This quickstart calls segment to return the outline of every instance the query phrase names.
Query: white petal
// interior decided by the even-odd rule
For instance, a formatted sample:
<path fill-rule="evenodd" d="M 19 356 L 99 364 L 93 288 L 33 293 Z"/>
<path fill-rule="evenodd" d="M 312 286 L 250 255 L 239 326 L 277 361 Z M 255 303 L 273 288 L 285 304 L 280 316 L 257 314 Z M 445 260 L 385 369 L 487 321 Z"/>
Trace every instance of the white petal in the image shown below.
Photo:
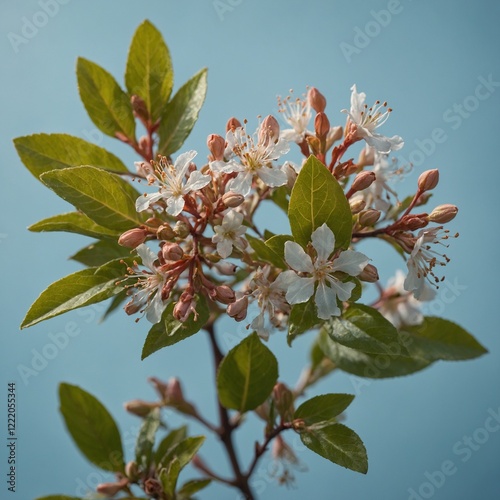
<path fill-rule="evenodd" d="M 191 173 L 191 174 L 188 180 L 185 185 L 183 190 L 186 195 L 189 192 L 198 190 L 204 187 L 211 181 L 211 177 L 202 173 L 199 171 L 195 171 Z"/>
<path fill-rule="evenodd" d="M 281 186 L 287 183 L 287 178 L 286 173 L 281 170 L 277 168 L 261 167 L 257 173 L 261 180 L 266 184 L 271 187 L 276 187 Z"/>
<path fill-rule="evenodd" d="M 285 259 L 288 265 L 293 269 L 298 272 L 303 272 L 314 273 L 314 267 L 311 259 L 309 255 L 307 255 L 301 246 L 295 242 L 287 241 L 285 244 Z"/>
<path fill-rule="evenodd" d="M 263 311 L 251 322 L 250 327 L 257 332 L 257 333 L 262 339 L 267 341 L 269 338 L 269 333 L 268 329 L 265 328 L 265 320 L 264 311 Z"/>
<path fill-rule="evenodd" d="M 324 281 L 320 282 L 316 291 L 315 298 L 315 302 L 317 306 L 318 313 L 318 317 L 326 320 L 333 316 L 340 316 L 340 310 L 337 304 L 337 297 L 334 289 L 328 287 Z"/>
<path fill-rule="evenodd" d="M 311 238 L 312 244 L 317 253 L 319 260 L 326 261 L 333 251 L 335 244 L 335 237 L 331 229 L 324 223 L 315 230 L 312 234 Z"/>
<path fill-rule="evenodd" d="M 356 276 L 365 268 L 368 263 L 370 259 L 365 255 L 359 252 L 354 251 L 350 250 L 346 250 L 341 253 L 334 261 L 333 271 L 341 271 L 346 273 L 352 276 Z"/>
<path fill-rule="evenodd" d="M 141 195 L 136 201 L 136 208 L 137 212 L 140 212 L 146 210 L 152 204 L 163 198 L 163 194 L 161 192 L 157 192 L 157 193 Z"/>
<path fill-rule="evenodd" d="M 222 258 L 227 258 L 232 252 L 233 247 L 233 243 L 232 240 L 226 238 L 224 239 L 223 239 L 217 243 L 217 251 Z"/>
<path fill-rule="evenodd" d="M 313 295 L 314 291 L 314 278 L 302 278 L 297 276 L 289 285 L 288 290 L 286 294 L 286 299 L 289 304 L 294 304 L 306 302 Z"/>
<path fill-rule="evenodd" d="M 137 252 L 142 261 L 142 264 L 150 269 L 151 271 L 156 272 L 154 265 L 154 261 L 158 258 L 156 254 L 152 252 L 152 251 L 145 243 L 140 245 L 135 248 Z"/>
<path fill-rule="evenodd" d="M 239 172 L 236 178 L 230 180 L 227 185 L 227 190 L 229 190 L 244 196 L 248 195 L 251 189 L 252 179 L 252 174 L 244 172 Z"/>
<path fill-rule="evenodd" d="M 158 323 L 161 319 L 163 311 L 166 306 L 161 299 L 161 296 L 159 292 L 157 292 L 154 297 L 151 301 L 146 308 L 146 316 L 147 320 L 154 324 Z"/>
<path fill-rule="evenodd" d="M 180 196 L 176 196 L 170 197 L 167 201 L 167 205 L 166 212 L 174 216 L 178 215 L 183 209 L 184 207 L 184 201 L 183 197 L 179 195 Z"/>
<path fill-rule="evenodd" d="M 334 289 L 337 296 L 341 301 L 345 301 L 349 299 L 354 288 L 355 288 L 355 284 L 352 282 L 342 282 L 333 278 L 327 277 L 330 286 Z"/>
<path fill-rule="evenodd" d="M 233 231 L 240 228 L 243 220 L 243 215 L 235 210 L 231 210 L 223 216 L 222 226 L 225 231 Z"/>
<path fill-rule="evenodd" d="M 297 277 L 296 273 L 290 270 L 280 273 L 274 281 L 271 286 L 271 288 L 276 288 L 282 290 L 287 290 L 291 283 L 294 282 Z"/>
<path fill-rule="evenodd" d="M 174 166 L 176 173 L 178 179 L 182 179 L 184 177 L 191 162 L 197 154 L 197 152 L 191 149 L 190 151 L 180 154 L 175 161 Z"/>

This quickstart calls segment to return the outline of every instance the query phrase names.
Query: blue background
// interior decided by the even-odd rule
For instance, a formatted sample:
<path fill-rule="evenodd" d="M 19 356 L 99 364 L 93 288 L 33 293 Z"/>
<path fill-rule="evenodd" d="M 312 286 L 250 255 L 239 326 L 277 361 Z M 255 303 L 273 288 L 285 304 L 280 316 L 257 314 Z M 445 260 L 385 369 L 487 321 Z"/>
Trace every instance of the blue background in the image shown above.
<path fill-rule="evenodd" d="M 339 372 L 309 393 L 346 392 L 358 395 L 348 412 L 347 424 L 361 436 L 369 452 L 370 468 L 365 476 L 340 468 L 304 449 L 295 435 L 288 436 L 307 472 L 296 472 L 296 488 L 279 487 L 267 473 L 273 466 L 266 457 L 258 466 L 254 485 L 259 498 L 371 499 L 406 500 L 413 489 L 422 498 L 448 499 L 499 498 L 500 431 L 481 431 L 491 411 L 500 413 L 500 343 L 495 310 L 498 298 L 498 218 L 500 91 L 497 83 L 482 102 L 470 98 L 482 78 L 500 82 L 499 45 L 500 3 L 493 1 L 422 0 L 330 1 L 211 0 L 85 1 L 68 0 L 24 45 L 12 44 L 12 33 L 20 35 L 24 20 L 32 21 L 42 9 L 37 1 L 10 2 L 2 0 L 0 21 L 1 93 L 0 149 L 2 161 L 0 247 L 2 254 L 2 333 L 0 401 L 6 401 L 6 382 L 17 382 L 18 413 L 17 494 L 10 494 L 4 481 L 7 470 L 6 448 L 0 444 L 1 498 L 27 499 L 51 493 L 82 494 L 82 487 L 109 479 L 90 466 L 71 443 L 57 409 L 57 385 L 61 380 L 80 385 L 103 401 L 117 420 L 124 435 L 127 458 L 133 458 L 133 438 L 140 422 L 122 409 L 124 400 L 155 398 L 146 378 L 180 376 L 186 393 L 211 418 L 215 418 L 212 367 L 203 333 L 141 362 L 139 355 L 148 326 L 118 313 L 103 325 L 98 323 L 102 308 L 90 308 L 62 316 L 20 332 L 18 327 L 28 307 L 49 283 L 80 268 L 67 257 L 89 242 L 77 235 L 29 233 L 25 228 L 36 221 L 70 209 L 22 167 L 11 141 L 13 137 L 41 132 L 65 132 L 93 141 L 119 154 L 130 167 L 135 158 L 131 151 L 97 131 L 79 101 L 74 72 L 76 57 L 81 55 L 105 67 L 122 83 L 128 45 L 138 24 L 147 17 L 162 31 L 173 55 L 176 89 L 203 66 L 209 67 L 209 92 L 199 121 L 185 146 L 206 155 L 205 140 L 208 133 L 223 132 L 226 119 L 233 115 L 255 124 L 257 114 L 276 113 L 276 94 L 285 95 L 291 87 L 300 95 L 311 84 L 326 94 L 330 121 L 345 122 L 339 110 L 349 106 L 350 86 L 354 83 L 368 94 L 368 102 L 387 99 L 394 112 L 382 132 L 401 135 L 407 143 L 399 156 L 415 161 L 414 171 L 398 189 L 409 195 L 423 169 L 440 168 L 441 178 L 433 203 L 456 203 L 461 211 L 450 227 L 462 235 L 451 244 L 446 275 L 455 288 L 443 288 L 436 304 L 427 309 L 462 324 L 489 349 L 490 354 L 472 362 L 438 363 L 414 376 L 384 381 L 361 380 Z M 284 334 L 276 333 L 268 344 L 279 357 L 281 378 L 293 384 L 306 358 L 311 335 L 299 339 L 291 350 L 286 346 Z M 364 245 L 385 280 L 402 261 L 383 244 Z M 251 417 L 247 429 L 237 433 L 243 462 L 247 463 L 252 439 L 261 435 L 260 425 Z M 202 455 L 216 470 L 227 472 L 227 465 L 217 443 L 212 439 L 204 445 Z M 79 333 L 55 352 L 50 350 L 51 336 L 71 327 L 73 321 Z M 220 338 L 225 349 L 232 347 L 245 332 L 227 323 Z M 236 499 L 234 491 L 213 485 L 199 496 L 208 499 Z M 286 221 L 274 212 L 269 229 L 282 230 Z M 453 473 L 443 478 L 433 472 L 451 460 Z M 35 362 L 36 374 L 22 380 L 19 371 Z M 429 141 L 436 127 L 445 131 L 440 145 Z M 44 366 L 32 358 L 43 351 L 51 357 Z M 1 411 L 0 438 L 6 435 L 6 411 Z M 454 104 L 467 105 L 472 110 L 460 117 Z M 376 13 L 394 6 L 390 21 Z M 181 422 L 177 416 L 167 417 L 174 426 Z M 270 214 L 261 214 L 262 221 L 270 221 Z M 472 435 L 472 445 L 462 441 Z M 190 424 L 193 434 L 201 430 Z"/>

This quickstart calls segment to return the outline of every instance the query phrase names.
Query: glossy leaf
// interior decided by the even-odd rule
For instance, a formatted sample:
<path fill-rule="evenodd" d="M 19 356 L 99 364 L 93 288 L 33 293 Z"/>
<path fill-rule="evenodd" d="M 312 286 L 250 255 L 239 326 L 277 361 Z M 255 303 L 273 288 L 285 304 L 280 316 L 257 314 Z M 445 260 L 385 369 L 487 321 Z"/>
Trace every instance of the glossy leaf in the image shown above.
<path fill-rule="evenodd" d="M 144 101 L 152 123 L 156 122 L 160 115 L 170 96 L 173 84 L 173 72 L 170 54 L 161 34 L 151 22 L 145 20 L 137 29 L 132 40 L 128 57 L 125 76 L 125 84 L 130 95 L 137 95 Z"/>
<path fill-rule="evenodd" d="M 159 130 L 159 136 L 158 153 L 164 155 L 170 155 L 180 149 L 195 124 L 204 101 L 207 89 L 207 70 L 203 69 L 182 86 L 164 109 L 161 119 Z"/>
<path fill-rule="evenodd" d="M 166 468 L 170 462 L 175 459 L 179 461 L 180 469 L 181 470 L 189 463 L 196 454 L 204 442 L 205 440 L 205 436 L 193 436 L 184 439 L 170 449 L 167 453 L 159 462 Z"/>
<path fill-rule="evenodd" d="M 113 230 L 122 231 L 133 228 L 141 224 L 142 220 L 135 207 L 135 201 L 140 195 L 131 185 L 119 176 L 90 166 L 82 166 L 50 171 L 41 176 L 41 180 L 60 197 L 72 204 L 96 223 Z"/>
<path fill-rule="evenodd" d="M 131 256 L 131 249 L 121 246 L 114 241 L 108 240 L 99 240 L 83 248 L 69 258 L 89 267 L 104 265 L 105 263 L 118 258 L 126 258 Z"/>
<path fill-rule="evenodd" d="M 255 252 L 258 260 L 262 260 L 271 264 L 278 268 L 285 269 L 287 268 L 286 264 L 282 256 L 277 253 L 271 248 L 262 239 L 253 237 L 249 235 L 246 235 L 246 238 L 252 248 Z"/>
<path fill-rule="evenodd" d="M 167 496 L 167 498 L 174 498 L 177 481 L 181 470 L 180 463 L 178 459 L 175 456 L 168 465 L 168 467 L 161 469 L 159 474 L 159 478 L 162 485 L 163 491 Z"/>
<path fill-rule="evenodd" d="M 163 348 L 172 345 L 193 335 L 199 331 L 207 322 L 209 315 L 209 309 L 203 296 L 200 296 L 196 307 L 198 315 L 197 321 L 194 320 L 194 315 L 190 315 L 188 319 L 183 323 L 175 319 L 172 314 L 175 305 L 171 302 L 166 308 L 159 323 L 156 324 L 150 329 L 143 348 L 141 360 Z"/>
<path fill-rule="evenodd" d="M 262 343 L 257 334 L 253 333 L 235 347 L 225 356 L 220 365 L 217 376 L 217 388 L 220 400 L 223 406 L 243 412 L 252 410 L 264 402 L 271 392 L 278 378 L 278 363 L 271 351 Z"/>
<path fill-rule="evenodd" d="M 311 233 L 325 222 L 335 235 L 335 242 L 336 248 L 346 248 L 351 244 L 352 222 L 352 216 L 349 204 L 340 185 L 326 167 L 316 158 L 316 157 L 311 156 L 303 166 L 297 178 L 291 193 L 288 212 L 292 233 L 295 241 L 305 247 L 311 240 Z"/>
<path fill-rule="evenodd" d="M 178 499 L 181 500 L 190 499 L 194 494 L 210 485 L 212 481 L 211 479 L 195 479 L 187 482 L 178 490 L 177 495 Z"/>
<path fill-rule="evenodd" d="M 120 87 L 111 74 L 97 64 L 80 57 L 77 62 L 77 77 L 80 96 L 89 116 L 98 129 L 109 136 L 116 137 L 117 133 L 122 134 L 131 140 L 135 142 L 135 122 L 129 97 Z"/>
<path fill-rule="evenodd" d="M 350 405 L 354 398 L 354 395 L 344 394 L 326 394 L 322 395 L 316 396 L 301 404 L 294 414 L 294 419 L 303 419 L 307 427 L 321 422 L 330 421 L 342 413 Z"/>
<path fill-rule="evenodd" d="M 95 144 L 67 134 L 35 134 L 14 139 L 16 149 L 23 163 L 34 176 L 38 177 L 48 171 L 82 165 L 88 165 L 116 172 L 128 172 L 127 168 L 119 158 L 105 149 Z"/>
<path fill-rule="evenodd" d="M 265 243 L 271 253 L 275 256 L 274 259 L 276 263 L 280 263 L 279 268 L 284 269 L 288 269 L 288 265 L 286 263 L 284 259 L 284 249 L 286 241 L 293 241 L 292 236 L 283 234 L 274 235 L 266 240 Z"/>
<path fill-rule="evenodd" d="M 159 464 L 161 460 L 169 451 L 172 448 L 187 437 L 187 428 L 185 425 L 175 429 L 171 430 L 169 434 L 160 442 L 155 453 L 155 463 Z"/>
<path fill-rule="evenodd" d="M 112 472 L 120 472 L 124 470 L 123 450 L 119 431 L 115 422 L 104 406 L 92 395 L 79 387 L 62 382 L 59 387 L 60 410 L 68 430 L 79 449 L 90 462 L 104 470 Z"/>
<path fill-rule="evenodd" d="M 143 421 L 137 438 L 135 452 L 135 460 L 141 470 L 148 470 L 152 461 L 153 453 L 153 448 L 155 441 L 156 434 L 160 426 L 160 408 L 154 408 Z"/>
<path fill-rule="evenodd" d="M 35 301 L 27 313 L 20 327 L 25 328 L 69 311 L 99 302 L 117 294 L 124 289 L 124 284 L 117 281 L 126 274 L 126 265 L 119 259 L 98 267 L 87 268 L 67 276 L 50 285 Z"/>
<path fill-rule="evenodd" d="M 292 306 L 289 318 L 289 327 L 287 341 L 290 346 L 295 338 L 299 335 L 302 334 L 316 326 L 320 320 L 318 319 L 316 307 L 313 298 L 304 303 L 296 304 Z"/>

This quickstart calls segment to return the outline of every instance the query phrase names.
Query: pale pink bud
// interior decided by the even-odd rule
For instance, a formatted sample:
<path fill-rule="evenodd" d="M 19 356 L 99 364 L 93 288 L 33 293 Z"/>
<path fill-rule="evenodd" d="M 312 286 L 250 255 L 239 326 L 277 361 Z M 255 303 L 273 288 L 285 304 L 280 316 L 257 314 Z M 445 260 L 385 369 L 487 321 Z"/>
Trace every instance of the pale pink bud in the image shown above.
<path fill-rule="evenodd" d="M 276 143 L 279 139 L 280 127 L 275 117 L 268 115 L 263 121 L 260 126 L 258 135 L 259 139 L 259 144 L 266 146 L 272 143 Z"/>
<path fill-rule="evenodd" d="M 194 310 L 192 301 L 183 301 L 179 300 L 175 305 L 172 313 L 174 318 L 183 323 L 188 319 L 190 315 Z"/>
<path fill-rule="evenodd" d="M 150 137 L 146 136 L 141 136 L 139 139 L 139 149 L 144 152 L 148 152 L 150 148 L 151 142 L 151 141 Z"/>
<path fill-rule="evenodd" d="M 102 494 L 108 497 L 113 497 L 127 486 L 129 482 L 128 478 L 124 478 L 117 482 L 111 483 L 102 483 L 98 485 L 96 489 L 97 493 Z"/>
<path fill-rule="evenodd" d="M 381 215 L 381 212 L 377 210 L 373 209 L 368 209 L 359 213 L 359 216 L 358 221 L 360 225 L 366 227 L 370 227 L 374 225 L 379 219 Z"/>
<path fill-rule="evenodd" d="M 222 160 L 224 157 L 225 143 L 225 139 L 219 135 L 215 134 L 212 134 L 208 136 L 207 142 L 207 146 L 213 156 L 214 160 Z"/>
<path fill-rule="evenodd" d="M 178 244 L 174 243 L 165 243 L 161 249 L 162 255 L 165 261 L 177 261 L 183 258 L 184 254 L 183 250 Z"/>
<path fill-rule="evenodd" d="M 172 240 L 174 239 L 176 235 L 174 231 L 169 224 L 163 224 L 158 227 L 156 234 L 157 238 L 164 241 L 167 240 Z"/>
<path fill-rule="evenodd" d="M 365 208 L 366 204 L 366 203 L 363 199 L 358 197 L 359 198 L 350 199 L 349 202 L 352 214 L 354 215 L 360 212 Z"/>
<path fill-rule="evenodd" d="M 124 406 L 125 410 L 134 415 L 142 417 L 146 416 L 155 408 L 160 406 L 158 403 L 148 402 L 141 400 L 136 399 L 125 403 Z"/>
<path fill-rule="evenodd" d="M 427 214 L 408 214 L 402 218 L 398 225 L 401 228 L 407 229 L 412 231 L 427 226 L 429 220 Z"/>
<path fill-rule="evenodd" d="M 142 98 L 137 95 L 132 95 L 130 99 L 131 101 L 132 108 L 134 112 L 138 117 L 144 121 L 149 121 L 149 115 L 146 104 Z"/>
<path fill-rule="evenodd" d="M 128 478 L 133 481 L 135 481 L 139 478 L 140 472 L 137 463 L 133 461 L 129 461 L 126 465 L 125 468 L 125 473 L 127 477 Z"/>
<path fill-rule="evenodd" d="M 371 264 L 367 264 L 358 276 L 358 278 L 362 281 L 370 283 L 374 283 L 378 281 L 379 279 L 378 271 L 376 267 Z"/>
<path fill-rule="evenodd" d="M 321 139 L 326 138 L 330 130 L 330 123 L 328 118 L 326 114 L 321 112 L 316 115 L 314 123 L 315 131 L 317 137 Z"/>
<path fill-rule="evenodd" d="M 173 229 L 174 234 L 178 237 L 183 239 L 187 237 L 190 233 L 190 228 L 188 224 L 186 222 L 182 221 L 177 221 Z"/>
<path fill-rule="evenodd" d="M 237 269 L 237 266 L 229 262 L 225 261 L 218 261 L 214 266 L 218 271 L 220 274 L 230 276 L 235 274 Z"/>
<path fill-rule="evenodd" d="M 182 403 L 185 401 L 181 385 L 179 379 L 175 377 L 169 379 L 167 386 L 167 401 L 174 404 L 178 403 Z"/>
<path fill-rule="evenodd" d="M 323 113 L 326 107 L 326 99 L 320 91 L 316 87 L 311 87 L 309 90 L 307 95 L 310 106 L 318 113 Z"/>
<path fill-rule="evenodd" d="M 363 168 L 361 167 L 372 165 L 374 164 L 375 156 L 375 152 L 374 148 L 370 147 L 364 147 L 361 151 L 359 156 L 358 159 L 357 166 Z"/>
<path fill-rule="evenodd" d="M 148 234 L 147 230 L 139 228 L 135 228 L 125 232 L 119 237 L 118 241 L 119 245 L 129 248 L 135 248 L 141 244 L 146 240 Z"/>
<path fill-rule="evenodd" d="M 281 417 L 286 420 L 288 420 L 292 418 L 294 411 L 294 400 L 292 392 L 288 389 L 286 385 L 280 382 L 278 382 L 273 389 L 273 397 L 275 404 L 276 409 Z"/>
<path fill-rule="evenodd" d="M 430 213 L 429 217 L 429 221 L 441 224 L 449 222 L 454 219 L 458 212 L 458 207 L 454 205 L 450 204 L 444 204 L 437 207 Z"/>
<path fill-rule="evenodd" d="M 437 185 L 439 181 L 439 172 L 437 169 L 433 169 L 424 172 L 419 176 L 418 183 L 418 187 L 420 192 L 425 192 L 434 189 Z"/>
<path fill-rule="evenodd" d="M 226 207 L 235 208 L 241 205 L 245 199 L 243 195 L 230 191 L 229 191 L 222 196 L 222 201 Z"/>
<path fill-rule="evenodd" d="M 212 299 L 216 300 L 226 305 L 235 302 L 236 298 L 235 297 L 235 293 L 229 286 L 225 285 L 221 285 L 215 287 L 209 292 Z"/>
<path fill-rule="evenodd" d="M 227 122 L 226 127 L 226 131 L 233 131 L 237 128 L 239 128 L 242 126 L 240 121 L 238 120 L 234 117 L 231 117 Z"/>
<path fill-rule="evenodd" d="M 363 190 L 367 188 L 375 181 L 376 177 L 375 173 L 372 171 L 363 171 L 358 174 L 355 178 L 352 184 L 351 189 L 352 192 L 355 192 Z"/>
<path fill-rule="evenodd" d="M 237 321 L 241 321 L 245 319 L 247 315 L 248 303 L 248 298 L 245 294 L 244 296 L 232 303 L 228 305 L 227 310 L 227 314 L 231 317 Z"/>

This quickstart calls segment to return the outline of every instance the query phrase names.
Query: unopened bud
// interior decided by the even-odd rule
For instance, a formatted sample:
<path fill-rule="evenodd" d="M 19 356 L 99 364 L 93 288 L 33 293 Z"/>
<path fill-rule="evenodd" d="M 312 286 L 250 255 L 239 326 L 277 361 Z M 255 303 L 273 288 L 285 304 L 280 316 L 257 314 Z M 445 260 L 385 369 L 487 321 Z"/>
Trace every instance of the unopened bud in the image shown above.
<path fill-rule="evenodd" d="M 178 244 L 174 243 L 165 243 L 162 247 L 161 251 L 163 258 L 167 261 L 178 261 L 182 259 L 184 255 L 182 248 Z"/>
<path fill-rule="evenodd" d="M 148 479 L 144 481 L 144 491 L 146 494 L 151 496 L 157 499 L 159 495 L 163 493 L 163 489 L 161 483 L 156 479 L 152 478 L 148 478 Z"/>
<path fill-rule="evenodd" d="M 139 228 L 135 228 L 125 232 L 119 237 L 118 242 L 119 245 L 129 248 L 135 248 L 141 244 L 146 240 L 148 234 L 147 230 Z"/>
<path fill-rule="evenodd" d="M 329 150 L 334 143 L 343 137 L 343 130 L 342 126 L 333 126 L 335 127 L 331 127 L 326 139 L 326 150 Z"/>
<path fill-rule="evenodd" d="M 228 305 L 227 310 L 227 314 L 231 317 L 237 321 L 241 321 L 245 319 L 247 315 L 248 303 L 248 297 L 245 295 L 234 302 Z"/>
<path fill-rule="evenodd" d="M 272 115 L 268 115 L 262 122 L 259 128 L 259 144 L 266 146 L 272 143 L 276 143 L 279 139 L 280 127 L 278 121 Z"/>
<path fill-rule="evenodd" d="M 428 225 L 429 219 L 427 214 L 408 214 L 401 219 L 398 225 L 400 227 L 411 231 L 419 229 L 424 227 Z"/>
<path fill-rule="evenodd" d="M 133 461 L 130 461 L 126 464 L 125 469 L 125 473 L 128 478 L 133 482 L 137 480 L 139 478 L 140 472 L 137 463 Z"/>
<path fill-rule="evenodd" d="M 292 428 L 297 431 L 299 432 L 305 429 L 306 428 L 306 424 L 304 420 L 302 419 L 296 419 L 292 421 Z"/>
<path fill-rule="evenodd" d="M 314 123 L 315 131 L 317 137 L 323 140 L 327 136 L 330 130 L 330 123 L 328 118 L 326 114 L 321 112 L 316 115 Z"/>
<path fill-rule="evenodd" d="M 112 497 L 119 493 L 123 488 L 127 486 L 129 482 L 128 478 L 125 478 L 117 482 L 109 483 L 102 483 L 97 485 L 96 489 L 97 493 L 102 494 L 108 497 Z"/>
<path fill-rule="evenodd" d="M 424 172 L 419 176 L 418 183 L 418 187 L 420 192 L 424 192 L 429 191 L 435 188 L 439 181 L 439 172 L 437 169 L 433 169 Z"/>
<path fill-rule="evenodd" d="M 234 117 L 233 117 L 229 119 L 226 124 L 226 131 L 233 131 L 237 128 L 241 128 L 242 127 L 241 122 Z"/>
<path fill-rule="evenodd" d="M 225 261 L 220 261 L 216 263 L 215 263 L 214 267 L 218 270 L 220 274 L 228 276 L 231 276 L 235 274 L 237 270 L 237 266 L 229 262 Z"/>
<path fill-rule="evenodd" d="M 357 164 L 359 168 L 363 168 L 363 167 L 372 165 L 374 164 L 375 156 L 375 149 L 369 146 L 365 146 L 361 151 L 359 155 Z"/>
<path fill-rule="evenodd" d="M 148 402 L 142 400 L 133 400 L 125 403 L 124 407 L 126 411 L 137 416 L 144 417 L 148 415 L 154 409 L 160 406 L 158 403 Z"/>
<path fill-rule="evenodd" d="M 141 307 L 142 307 L 141 303 L 136 302 L 134 299 L 132 299 L 126 303 L 124 307 L 124 310 L 127 315 L 131 315 L 135 314 L 140 311 Z"/>
<path fill-rule="evenodd" d="M 307 98 L 311 107 L 318 113 L 323 113 L 326 107 L 326 99 L 318 89 L 314 87 L 311 87 L 308 92 Z"/>
<path fill-rule="evenodd" d="M 356 197 L 349 200 L 349 204 L 353 215 L 357 214 L 362 211 L 365 207 L 366 203 L 363 199 L 359 197 Z"/>
<path fill-rule="evenodd" d="M 151 141 L 150 137 L 146 136 L 141 136 L 139 139 L 139 149 L 144 152 L 148 152 L 150 149 Z"/>
<path fill-rule="evenodd" d="M 222 196 L 222 201 L 226 207 L 233 208 L 235 208 L 241 205 L 245 199 L 245 197 L 241 194 L 230 191 L 229 191 Z"/>
<path fill-rule="evenodd" d="M 207 146 L 213 156 L 214 160 L 221 160 L 224 158 L 225 144 L 225 139 L 219 135 L 215 134 L 210 134 L 207 139 Z"/>
<path fill-rule="evenodd" d="M 229 286 L 225 285 L 221 285 L 215 287 L 209 292 L 212 299 L 220 302 L 227 305 L 232 303 L 236 301 L 235 293 Z"/>
<path fill-rule="evenodd" d="M 376 267 L 371 264 L 367 264 L 361 272 L 357 277 L 362 281 L 370 283 L 374 283 L 378 281 L 379 279 L 378 271 Z"/>
<path fill-rule="evenodd" d="M 444 204 L 437 207 L 430 213 L 429 217 L 429 221 L 441 224 L 449 222 L 454 219 L 458 212 L 458 208 L 454 205 L 450 204 Z"/>
<path fill-rule="evenodd" d="M 355 178 L 352 184 L 351 189 L 352 192 L 356 192 L 361 191 L 368 188 L 376 179 L 376 174 L 372 171 L 361 171 Z"/>
<path fill-rule="evenodd" d="M 174 239 L 176 235 L 173 229 L 167 224 L 163 224 L 158 227 L 156 235 L 158 239 L 163 241 L 168 240 L 172 240 Z"/>
<path fill-rule="evenodd" d="M 179 379 L 175 377 L 169 379 L 167 386 L 167 401 L 174 404 L 181 403 L 185 401 L 181 385 Z"/>
<path fill-rule="evenodd" d="M 149 119 L 149 115 L 146 104 L 142 98 L 137 95 L 132 95 L 130 99 L 131 99 L 131 103 L 132 107 L 133 110 L 136 115 L 137 116 L 144 121 L 148 121 Z"/>
<path fill-rule="evenodd" d="M 194 302 L 193 297 L 189 292 L 183 292 L 180 297 L 179 301 L 175 304 L 172 315 L 173 313 L 174 318 L 181 322 L 185 322 L 192 312 L 196 313 L 194 306 Z"/>
<path fill-rule="evenodd" d="M 273 397 L 275 404 L 275 406 L 279 414 L 283 419 L 288 421 L 292 418 L 294 411 L 294 399 L 293 394 L 290 389 L 288 389 L 284 383 L 278 382 L 273 389 Z"/>
<path fill-rule="evenodd" d="M 381 215 L 380 211 L 373 209 L 366 209 L 368 210 L 360 211 L 358 221 L 360 225 L 366 227 L 370 227 L 374 225 L 379 219 Z"/>
<path fill-rule="evenodd" d="M 160 396 L 161 400 L 166 400 L 167 398 L 167 394 L 168 384 L 159 379 L 155 377 L 151 377 L 147 379 L 154 387 L 159 396 Z"/>
<path fill-rule="evenodd" d="M 182 221 L 177 221 L 173 229 L 174 234 L 178 237 L 183 239 L 187 237 L 190 233 L 190 228 L 188 224 L 186 222 Z"/>

